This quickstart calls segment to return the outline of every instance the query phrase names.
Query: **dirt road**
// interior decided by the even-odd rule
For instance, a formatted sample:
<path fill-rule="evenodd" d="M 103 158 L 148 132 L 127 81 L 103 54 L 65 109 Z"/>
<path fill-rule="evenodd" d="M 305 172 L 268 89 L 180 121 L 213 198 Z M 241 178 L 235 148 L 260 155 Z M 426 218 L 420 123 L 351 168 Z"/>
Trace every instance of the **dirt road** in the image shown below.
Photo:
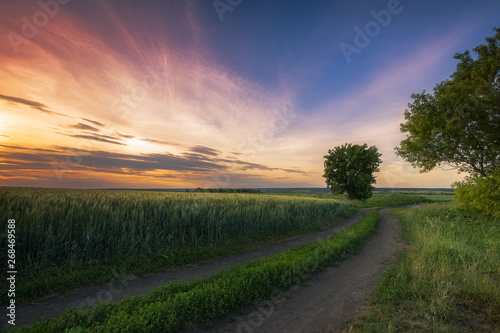
<path fill-rule="evenodd" d="M 295 287 L 288 291 L 276 296 L 271 301 L 253 305 L 227 315 L 220 319 L 212 329 L 198 332 L 236 332 L 275 333 L 348 332 L 350 327 L 349 323 L 360 311 L 364 301 L 371 291 L 375 290 L 377 282 L 390 263 L 394 261 L 396 252 L 404 246 L 401 237 L 400 225 L 396 218 L 388 214 L 386 210 L 382 210 L 377 234 L 366 243 L 362 252 L 349 258 L 336 267 L 330 267 L 309 279 L 305 285 Z"/>
<path fill-rule="evenodd" d="M 29 304 L 21 304 L 16 307 L 16 328 L 31 324 L 39 320 L 43 317 L 48 318 L 54 317 L 63 313 L 68 309 L 75 306 L 81 307 L 86 303 L 92 305 L 105 300 L 112 302 L 118 302 L 126 296 L 143 295 L 155 288 L 172 281 L 183 281 L 198 278 L 215 273 L 229 266 L 242 264 L 254 259 L 278 253 L 288 248 L 312 241 L 331 236 L 338 230 L 354 224 L 362 218 L 362 212 L 358 212 L 355 216 L 343 220 L 322 231 L 298 238 L 293 239 L 270 246 L 261 248 L 238 255 L 230 256 L 210 261 L 197 265 L 188 266 L 135 278 L 127 278 L 127 272 L 116 272 L 116 282 L 105 285 L 79 289 L 67 295 L 48 298 L 43 303 Z M 3 314 L 0 318 L 0 327 L 4 327 L 7 323 L 7 317 Z"/>

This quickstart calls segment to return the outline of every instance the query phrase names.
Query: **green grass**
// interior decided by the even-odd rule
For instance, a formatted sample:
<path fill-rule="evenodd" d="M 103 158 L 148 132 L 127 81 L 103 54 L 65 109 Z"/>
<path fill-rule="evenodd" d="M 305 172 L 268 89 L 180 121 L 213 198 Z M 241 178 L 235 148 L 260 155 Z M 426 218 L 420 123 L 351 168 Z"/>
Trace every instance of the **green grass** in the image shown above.
<path fill-rule="evenodd" d="M 83 310 L 71 309 L 61 316 L 40 322 L 30 327 L 21 328 L 20 332 L 61 332 L 68 329 L 72 332 L 176 332 L 182 327 L 190 329 L 199 326 L 210 327 L 216 319 L 226 313 L 244 306 L 257 299 L 265 299 L 306 279 L 312 274 L 322 270 L 329 265 L 334 265 L 351 253 L 356 253 L 362 248 L 364 241 L 374 233 L 379 217 L 377 212 L 371 212 L 358 223 L 337 233 L 330 238 L 292 248 L 275 255 L 255 260 L 243 265 L 235 266 L 200 280 L 181 283 L 171 283 L 155 290 L 144 297 L 129 297 L 118 303 L 103 303 Z"/>
<path fill-rule="evenodd" d="M 258 195 L 265 196 L 273 196 L 296 197 L 314 198 L 321 199 L 330 199 L 349 204 L 352 204 L 352 202 L 348 200 L 347 195 L 341 195 L 329 193 L 305 193 L 283 192 L 273 193 L 271 192 L 263 192 Z"/>
<path fill-rule="evenodd" d="M 173 193 L 142 191 L 67 190 L 59 189 L 0 188 L 0 220 L 16 219 L 16 266 L 19 281 L 16 296 L 18 302 L 33 301 L 52 293 L 62 293 L 75 288 L 108 282 L 113 279 L 113 271 L 124 271 L 129 275 L 139 275 L 245 251 L 256 245 L 265 245 L 285 238 L 318 230 L 325 225 L 353 213 L 353 209 L 347 204 L 333 200 L 245 194 L 191 193 Z M 7 284 L 1 284 L 0 289 L 0 299 L 3 305 L 7 300 Z M 7 253 L 7 239 L 0 239 L 0 252 Z"/>
<path fill-rule="evenodd" d="M 436 192 L 437 194 L 427 191 L 422 194 L 415 192 L 398 192 L 393 192 L 377 194 L 376 192 L 370 199 L 362 201 L 352 201 L 348 200 L 347 195 L 339 195 L 328 193 L 278 193 L 274 194 L 270 193 L 263 193 L 260 195 L 276 195 L 288 197 L 303 197 L 334 200 L 357 208 L 372 207 L 376 207 L 380 208 L 385 207 L 392 207 L 414 205 L 418 204 L 434 202 L 453 201 L 453 195 L 449 194 L 441 194 L 441 192 Z"/>
<path fill-rule="evenodd" d="M 171 193 L 128 191 L 59 190 L 41 189 L 0 189 L 0 220 L 16 219 L 16 235 L 23 241 L 18 243 L 19 270 L 33 270 L 79 260 L 88 261 L 131 256 L 159 250 L 210 244 L 218 245 L 234 237 L 251 235 L 257 239 L 265 235 L 282 233 L 300 227 L 322 224 L 326 220 L 347 215 L 349 206 L 338 202 L 308 198 L 287 198 L 280 196 L 263 196 L 246 194 L 190 193 Z"/>
<path fill-rule="evenodd" d="M 368 206 L 383 207 L 392 207 L 413 205 L 431 202 L 430 196 L 393 193 L 385 194 L 374 195 L 363 204 Z"/>
<path fill-rule="evenodd" d="M 422 195 L 422 197 L 426 198 L 432 201 L 439 202 L 455 201 L 454 195 L 450 194 L 428 194 L 426 195 Z"/>
<path fill-rule="evenodd" d="M 76 288 L 108 283 L 116 278 L 116 271 L 122 276 L 139 276 L 189 264 L 195 264 L 211 259 L 244 252 L 256 247 L 272 244 L 284 239 L 317 231 L 343 217 L 351 216 L 359 207 L 407 205 L 423 202 L 423 197 L 404 194 L 388 194 L 376 195 L 366 202 L 349 202 L 345 196 L 326 194 L 229 194 L 207 193 L 177 193 L 142 191 L 65 190 L 58 189 L 0 188 L 0 219 L 16 218 L 18 288 L 15 296 L 18 302 L 40 301 L 48 295 L 66 293 Z M 6 283 L 0 286 L 0 304 L 8 302 Z M 0 251 L 6 253 L 6 239 L 0 239 Z"/>
<path fill-rule="evenodd" d="M 59 266 L 42 270 L 38 272 L 32 272 L 28 275 L 17 275 L 23 277 L 17 280 L 18 288 L 16 294 L 16 302 L 31 302 L 43 300 L 46 296 L 54 294 L 63 294 L 77 288 L 103 284 L 119 279 L 135 276 L 141 276 L 147 273 L 152 273 L 192 264 L 198 264 L 208 260 L 241 253 L 263 246 L 274 244 L 282 240 L 303 235 L 320 230 L 320 227 L 298 229 L 278 236 L 268 235 L 257 240 L 249 237 L 240 237 L 229 240 L 216 246 L 211 245 L 203 246 L 192 246 L 169 250 L 159 251 L 155 253 L 141 256 L 133 256 L 120 259 L 109 259 L 91 263 L 78 261 L 67 267 Z M 332 224 L 330 220 L 324 227 Z M 5 304 L 6 299 L 2 299 Z"/>
<path fill-rule="evenodd" d="M 417 209 L 399 210 L 395 213 L 402 223 L 405 240 L 409 247 L 407 251 L 400 253 L 396 264 L 388 270 L 378 284 L 371 309 L 354 327 L 356 332 L 500 332 L 500 220 L 458 210 L 453 207 L 453 203 L 425 205 Z"/>

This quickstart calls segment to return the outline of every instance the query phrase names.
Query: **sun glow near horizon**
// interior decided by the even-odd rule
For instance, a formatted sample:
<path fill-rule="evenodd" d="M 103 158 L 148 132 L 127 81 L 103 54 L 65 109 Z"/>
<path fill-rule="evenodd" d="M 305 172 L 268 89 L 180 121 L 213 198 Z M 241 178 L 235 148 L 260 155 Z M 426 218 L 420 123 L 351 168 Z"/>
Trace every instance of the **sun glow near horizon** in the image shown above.
<path fill-rule="evenodd" d="M 462 176 L 453 171 L 438 170 L 423 175 L 395 155 L 393 149 L 403 137 L 398 128 L 411 93 L 430 88 L 453 71 L 452 54 L 474 46 L 484 38 L 484 32 L 495 19 L 491 9 L 449 2 L 458 13 L 479 18 L 466 27 L 445 13 L 443 8 L 429 16 L 426 31 L 417 31 L 412 24 L 432 4 L 422 3 L 405 3 L 405 10 L 378 36 L 347 64 L 337 45 L 352 38 L 352 27 L 363 24 L 358 16 L 384 5 L 365 2 L 356 7 L 326 2 L 290 6 L 283 12 L 283 4 L 274 3 L 267 8 L 258 3 L 247 3 L 236 8 L 222 23 L 210 3 L 192 0 L 187 2 L 145 4 L 128 1 L 70 3 L 61 6 L 31 38 L 23 37 L 23 24 L 43 9 L 36 3 L 8 3 L 0 14 L 0 76 L 0 186 L 105 187 L 323 187 L 323 157 L 329 149 L 347 142 L 376 145 L 383 154 L 381 172 L 377 174 L 377 187 L 447 187 Z M 16 46 L 12 42 L 13 33 L 23 38 Z M 341 18 L 336 12 L 352 13 Z M 404 39 L 398 31 L 405 31 Z"/>

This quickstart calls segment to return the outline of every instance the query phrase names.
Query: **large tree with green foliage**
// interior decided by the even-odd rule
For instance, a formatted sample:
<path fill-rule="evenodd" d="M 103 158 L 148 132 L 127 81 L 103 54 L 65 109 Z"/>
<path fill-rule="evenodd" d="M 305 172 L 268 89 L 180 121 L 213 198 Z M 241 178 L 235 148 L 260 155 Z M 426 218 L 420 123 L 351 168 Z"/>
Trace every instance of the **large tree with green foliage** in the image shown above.
<path fill-rule="evenodd" d="M 396 154 L 402 157 L 423 172 L 429 171 L 440 165 L 448 165 L 475 176 L 483 177 L 500 168 L 500 29 L 496 28 L 494 37 L 486 38 L 487 44 L 478 46 L 472 50 L 477 54 L 473 58 L 468 50 L 453 57 L 459 60 L 456 70 L 449 79 L 436 85 L 433 94 L 423 93 L 412 95 L 413 101 L 405 112 L 405 123 L 401 124 L 401 131 L 408 134 L 396 149 Z"/>
<path fill-rule="evenodd" d="M 433 94 L 422 93 L 412 95 L 413 101 L 405 112 L 405 123 L 401 124 L 401 131 L 408 135 L 396 149 L 396 154 L 402 157 L 423 172 L 429 171 L 440 165 L 447 165 L 455 167 L 460 171 L 469 173 L 465 180 L 454 184 L 457 200 L 462 207 L 500 217 L 500 207 L 498 203 L 500 188 L 500 28 L 494 28 L 495 35 L 486 39 L 487 44 L 482 44 L 473 49 L 475 53 L 474 58 L 469 51 L 453 56 L 459 61 L 455 71 L 449 79 L 436 85 Z"/>
<path fill-rule="evenodd" d="M 378 170 L 378 166 L 382 162 L 379 158 L 381 155 L 375 146 L 368 147 L 367 144 L 359 145 L 346 144 L 328 150 L 328 155 L 324 155 L 324 173 L 323 177 L 326 178 L 326 184 L 332 193 L 340 194 L 347 193 L 350 200 L 357 199 L 369 199 L 372 195 L 373 187 L 371 184 L 375 183 L 375 179 L 373 173 Z"/>

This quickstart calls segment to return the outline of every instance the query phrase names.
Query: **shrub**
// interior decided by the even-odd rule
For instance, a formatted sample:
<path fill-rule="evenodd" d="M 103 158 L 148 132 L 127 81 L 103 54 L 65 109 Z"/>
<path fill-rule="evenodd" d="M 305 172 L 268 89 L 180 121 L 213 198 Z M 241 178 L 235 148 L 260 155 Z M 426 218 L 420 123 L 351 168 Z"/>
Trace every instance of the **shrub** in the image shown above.
<path fill-rule="evenodd" d="M 455 183 L 454 185 L 455 191 L 455 198 L 459 204 L 459 208 L 487 214 L 496 217 L 500 217 L 500 170 L 497 170 L 487 177 L 467 177 L 464 181 Z"/>

